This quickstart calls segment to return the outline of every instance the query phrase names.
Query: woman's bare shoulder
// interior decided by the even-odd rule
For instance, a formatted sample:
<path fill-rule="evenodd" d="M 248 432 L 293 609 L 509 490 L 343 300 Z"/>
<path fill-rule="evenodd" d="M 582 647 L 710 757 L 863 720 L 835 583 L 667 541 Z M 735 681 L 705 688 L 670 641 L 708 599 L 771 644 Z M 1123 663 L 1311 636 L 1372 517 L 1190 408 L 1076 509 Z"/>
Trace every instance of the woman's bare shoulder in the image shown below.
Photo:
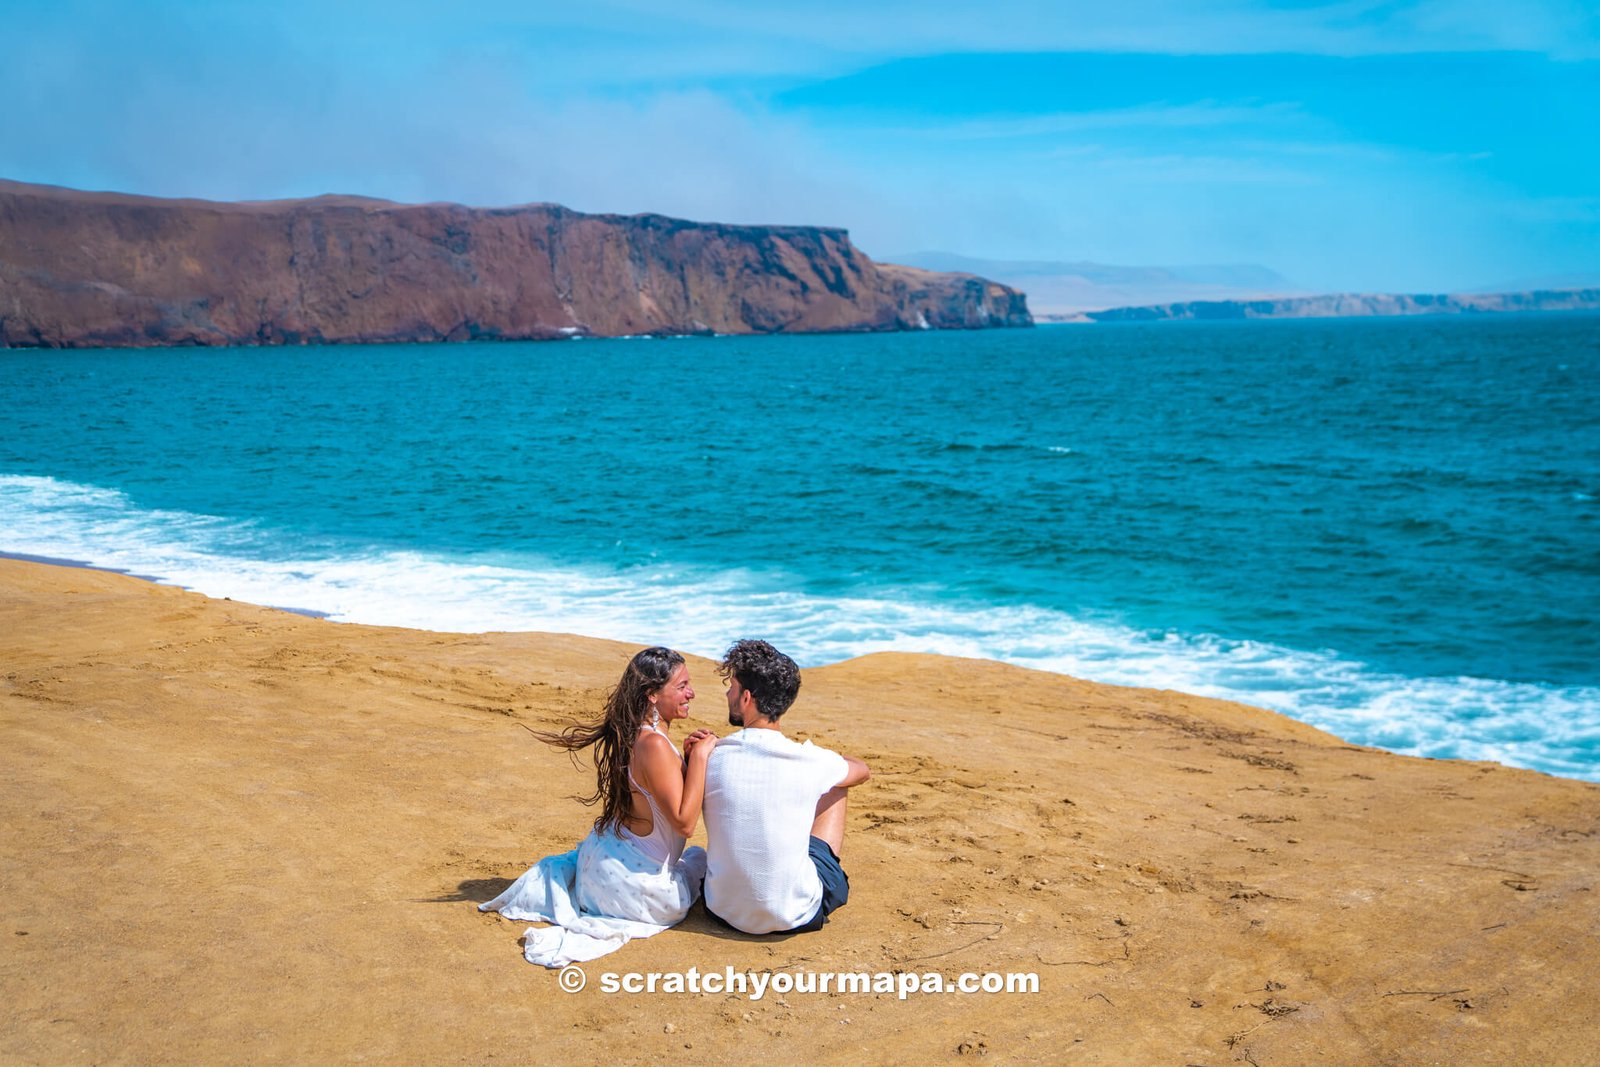
<path fill-rule="evenodd" d="M 678 758 L 675 748 L 667 737 L 653 730 L 643 729 L 635 740 L 633 751 L 636 756 L 654 756 L 659 753 L 673 759 Z"/>

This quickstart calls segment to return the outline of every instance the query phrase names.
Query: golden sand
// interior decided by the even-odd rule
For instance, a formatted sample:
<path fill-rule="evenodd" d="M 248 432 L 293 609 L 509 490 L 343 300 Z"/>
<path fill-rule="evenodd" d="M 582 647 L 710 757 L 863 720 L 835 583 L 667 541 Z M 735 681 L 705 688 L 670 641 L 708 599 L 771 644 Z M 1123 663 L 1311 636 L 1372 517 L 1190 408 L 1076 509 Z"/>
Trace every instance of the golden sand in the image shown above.
<path fill-rule="evenodd" d="M 984 662 L 885 653 L 809 671 L 786 730 L 869 761 L 875 777 L 853 793 L 843 857 L 853 896 L 822 932 L 785 939 L 747 938 L 713 927 L 698 907 L 682 926 L 587 965 L 589 988 L 573 995 L 520 957 L 519 924 L 474 909 L 542 855 L 572 848 L 594 814 L 571 800 L 593 776 L 524 731 L 594 714 L 633 647 L 550 634 L 453 635 L 332 623 L 92 571 L 0 560 L 0 938 L 0 1060 L 8 1063 L 324 1061 L 629 1063 L 961 1060 L 1134 1064 L 1593 1063 L 1599 1046 L 1600 787 L 1491 764 L 1420 760 L 1359 747 L 1261 709 L 1167 692 L 1106 686 Z M 1036 972 L 1038 994 L 605 995 L 601 972 L 735 971 Z M 690 660 L 701 693 L 690 722 L 727 730 L 712 664 Z"/>

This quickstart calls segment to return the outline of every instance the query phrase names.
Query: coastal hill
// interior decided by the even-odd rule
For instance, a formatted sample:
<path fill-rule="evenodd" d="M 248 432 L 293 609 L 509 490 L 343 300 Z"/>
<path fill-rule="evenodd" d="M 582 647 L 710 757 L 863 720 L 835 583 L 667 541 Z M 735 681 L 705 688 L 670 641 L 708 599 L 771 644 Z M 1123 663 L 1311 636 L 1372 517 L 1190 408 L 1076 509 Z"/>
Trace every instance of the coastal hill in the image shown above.
<path fill-rule="evenodd" d="M 7 952 L 0 955 L 0 1060 L 7 1063 L 172 1062 L 514 1062 L 536 1050 L 549 1062 L 1066 1063 L 1101 1064 L 1594 1064 L 1600 1033 L 1595 987 L 1600 919 L 1600 786 L 1487 763 L 1412 758 L 1356 746 L 1264 710 L 1175 692 L 1115 687 L 978 660 L 884 653 L 808 670 L 785 730 L 868 761 L 874 776 L 851 794 L 843 853 L 851 900 L 816 934 L 752 938 L 718 928 L 697 905 L 681 926 L 585 965 L 587 989 L 565 993 L 554 975 L 522 960 L 522 924 L 475 910 L 541 856 L 571 849 L 597 813 L 571 798 L 593 787 L 593 770 L 528 736 L 595 715 L 635 646 L 558 634 L 449 634 L 328 622 L 100 572 L 0 559 L 0 885 Z M 607 994 L 603 975 L 689 971 L 914 975 L 1036 974 L 1037 991 L 964 995 L 821 992 Z M 727 735 L 713 664 L 689 660 L 701 694 L 679 731 L 706 724 Z"/>
<path fill-rule="evenodd" d="M 1413 294 L 1362 294 L 1348 293 L 1241 300 L 1210 300 L 1087 311 L 1063 315 L 1040 315 L 1041 321 L 1086 322 L 1121 322 L 1171 320 L 1233 320 L 1267 318 L 1320 318 L 1600 310 L 1600 287 L 1507 293 Z"/>
<path fill-rule="evenodd" d="M 547 204 L 485 209 L 449 204 L 410 205 L 351 196 L 231 203 L 94 193 L 0 180 L 0 347 L 214 345 L 522 339 L 649 334 L 869 331 L 1032 325 L 1023 293 L 972 275 L 876 263 L 855 248 L 842 228 L 697 223 L 654 215 L 590 215 Z"/>

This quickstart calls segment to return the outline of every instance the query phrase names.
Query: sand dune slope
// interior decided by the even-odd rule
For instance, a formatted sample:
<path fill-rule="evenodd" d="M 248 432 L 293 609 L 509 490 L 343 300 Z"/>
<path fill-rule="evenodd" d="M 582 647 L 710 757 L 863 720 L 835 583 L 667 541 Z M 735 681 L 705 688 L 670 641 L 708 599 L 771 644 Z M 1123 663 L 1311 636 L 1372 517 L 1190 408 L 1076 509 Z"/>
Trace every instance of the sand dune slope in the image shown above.
<path fill-rule="evenodd" d="M 540 855 L 572 847 L 593 814 L 568 799 L 593 777 L 523 731 L 595 712 L 632 646 L 554 634 L 450 635 L 336 624 L 89 571 L 0 560 L 0 938 L 0 1062 L 376 1061 L 719 1062 L 773 1055 L 824 1062 L 910 1059 L 1178 1064 L 1591 1062 L 1600 1037 L 1594 994 L 1600 983 L 1600 787 L 1492 765 L 1416 760 L 1360 748 L 1262 710 L 1173 693 L 1102 686 L 986 662 L 884 654 L 809 671 L 789 732 L 867 758 L 876 776 L 854 796 L 844 857 L 853 899 L 821 933 L 788 939 L 739 938 L 714 929 L 697 908 L 685 925 L 589 965 L 590 988 L 573 995 L 519 956 L 520 925 L 474 910 Z M 1036 972 L 1037 995 L 606 995 L 600 972 L 687 970 Z M 693 660 L 697 720 L 722 730 L 720 690 L 710 664 Z"/>

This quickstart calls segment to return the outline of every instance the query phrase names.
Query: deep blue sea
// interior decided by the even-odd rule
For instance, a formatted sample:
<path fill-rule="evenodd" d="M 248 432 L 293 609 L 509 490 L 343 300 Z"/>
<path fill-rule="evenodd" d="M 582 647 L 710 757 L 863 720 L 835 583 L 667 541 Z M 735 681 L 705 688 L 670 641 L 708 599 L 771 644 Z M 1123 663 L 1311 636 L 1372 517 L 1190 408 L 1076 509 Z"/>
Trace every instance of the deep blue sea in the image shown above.
<path fill-rule="evenodd" d="M 457 631 L 516 629 L 578 632 L 717 655 L 734 637 L 766 636 L 810 666 L 887 648 L 988 657 L 1089 678 L 1234 698 L 1283 711 L 1354 741 L 1422 755 L 1485 758 L 1600 781 L 1600 316 L 1500 317 L 1069 326 L 993 332 L 351 347 L 0 352 L 0 550 L 124 569 L 220 596 L 324 612 L 336 619 Z"/>

